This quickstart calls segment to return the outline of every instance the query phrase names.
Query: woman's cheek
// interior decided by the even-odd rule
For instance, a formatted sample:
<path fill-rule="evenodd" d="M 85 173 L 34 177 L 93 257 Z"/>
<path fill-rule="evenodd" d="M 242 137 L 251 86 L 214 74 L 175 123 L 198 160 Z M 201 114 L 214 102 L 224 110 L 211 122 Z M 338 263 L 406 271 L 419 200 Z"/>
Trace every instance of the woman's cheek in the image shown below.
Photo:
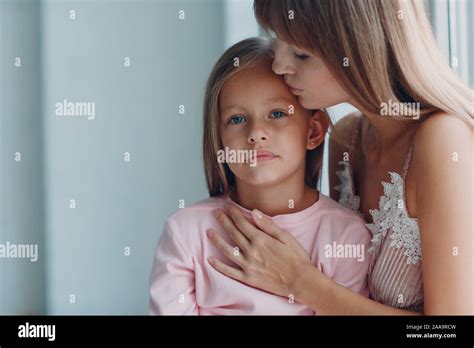
<path fill-rule="evenodd" d="M 312 102 L 314 102 L 314 100 L 312 100 L 312 98 L 305 97 L 304 95 L 300 95 L 299 97 L 298 95 L 298 101 L 300 105 L 307 109 L 313 109 L 311 108 L 317 109 L 312 106 Z"/>

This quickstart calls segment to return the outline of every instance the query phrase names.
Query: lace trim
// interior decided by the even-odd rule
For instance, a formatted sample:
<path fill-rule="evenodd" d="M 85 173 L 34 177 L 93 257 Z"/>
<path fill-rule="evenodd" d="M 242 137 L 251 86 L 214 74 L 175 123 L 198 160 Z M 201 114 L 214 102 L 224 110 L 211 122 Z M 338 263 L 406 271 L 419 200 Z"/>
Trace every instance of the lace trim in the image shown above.
<path fill-rule="evenodd" d="M 416 218 L 411 218 L 408 214 L 404 202 L 404 179 L 398 174 L 390 171 L 391 183 L 382 182 L 384 189 L 384 195 L 381 196 L 379 203 L 379 209 L 371 209 L 370 212 L 374 221 L 366 226 L 373 232 L 372 247 L 367 250 L 370 252 L 374 252 L 381 239 L 386 236 L 388 229 L 392 230 L 390 237 L 391 241 L 389 246 L 398 249 L 403 246 L 405 250 L 403 255 L 407 256 L 407 264 L 416 264 L 421 260 L 422 256 L 419 228 Z"/>
<path fill-rule="evenodd" d="M 391 241 L 388 247 L 393 247 L 399 249 L 403 246 L 405 250 L 404 254 L 407 258 L 407 264 L 416 265 L 422 258 L 419 228 L 417 219 L 409 216 L 404 203 L 404 180 L 400 175 L 394 172 L 389 172 L 391 179 L 391 183 L 383 182 L 384 194 L 380 197 L 379 204 L 379 209 L 369 209 L 373 222 L 366 225 L 372 234 L 372 246 L 367 250 L 373 254 L 377 246 L 391 228 L 392 231 L 390 237 Z M 349 163 L 342 161 L 338 163 L 343 166 L 342 170 L 336 173 L 342 183 L 334 188 L 341 193 L 339 203 L 359 213 L 360 202 L 360 198 L 354 194 L 352 186 Z"/>
<path fill-rule="evenodd" d="M 352 186 L 352 182 L 349 163 L 345 161 L 341 161 L 337 163 L 343 166 L 343 169 L 340 171 L 335 172 L 341 183 L 333 188 L 340 193 L 339 203 L 359 214 L 360 201 L 359 197 L 354 194 Z"/>

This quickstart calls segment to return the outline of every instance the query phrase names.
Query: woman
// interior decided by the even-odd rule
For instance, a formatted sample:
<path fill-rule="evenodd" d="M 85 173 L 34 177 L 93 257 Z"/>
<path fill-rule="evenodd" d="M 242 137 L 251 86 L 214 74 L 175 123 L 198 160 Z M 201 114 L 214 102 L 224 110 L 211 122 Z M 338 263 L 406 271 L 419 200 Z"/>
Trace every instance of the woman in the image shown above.
<path fill-rule="evenodd" d="M 238 269 L 214 259 L 209 260 L 216 270 L 234 279 L 281 296 L 293 295 L 295 300 L 308 306 L 320 314 L 416 315 L 421 314 L 474 314 L 473 236 L 472 221 L 472 166 L 473 92 L 462 84 L 444 61 L 435 41 L 421 1 L 318 0 L 310 1 L 284 0 L 278 1 L 254 0 L 256 18 L 262 26 L 276 33 L 275 56 L 272 70 L 283 77 L 302 105 L 308 109 L 321 109 L 347 101 L 361 111 L 345 117 L 335 125 L 335 132 L 343 141 L 335 141 L 332 135 L 330 145 L 330 181 L 332 198 L 360 213 L 366 220 L 373 237 L 370 252 L 369 285 L 371 300 L 331 281 L 312 265 L 306 254 L 292 236 L 275 226 L 265 217 L 254 219 L 255 226 L 245 220 L 237 210 L 229 208 L 229 214 L 219 220 L 241 251 Z M 233 248 L 214 232 L 211 242 L 227 256 Z M 247 239 L 245 246 L 237 243 L 243 237 Z"/>

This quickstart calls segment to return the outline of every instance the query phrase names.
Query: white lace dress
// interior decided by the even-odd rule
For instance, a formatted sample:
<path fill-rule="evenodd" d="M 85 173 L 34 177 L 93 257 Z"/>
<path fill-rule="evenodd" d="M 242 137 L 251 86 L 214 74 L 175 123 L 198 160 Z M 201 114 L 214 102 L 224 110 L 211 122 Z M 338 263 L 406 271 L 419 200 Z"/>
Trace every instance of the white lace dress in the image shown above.
<path fill-rule="evenodd" d="M 370 259 L 369 274 L 368 280 L 371 298 L 381 303 L 395 307 L 419 312 L 423 312 L 423 288 L 421 260 L 422 256 L 419 229 L 417 219 L 410 217 L 406 209 L 405 198 L 405 179 L 409 166 L 414 146 L 413 142 L 405 159 L 402 175 L 390 171 L 391 182 L 382 182 L 384 192 L 379 201 L 379 208 L 370 210 L 373 222 L 366 224 L 372 235 L 372 244 L 368 251 Z M 334 188 L 340 192 L 339 202 L 359 214 L 360 200 L 355 193 L 351 166 L 350 162 L 341 161 L 342 170 L 337 172 L 341 184 Z M 355 122 L 352 134 L 352 150 L 358 140 L 363 117 L 359 117 Z"/>

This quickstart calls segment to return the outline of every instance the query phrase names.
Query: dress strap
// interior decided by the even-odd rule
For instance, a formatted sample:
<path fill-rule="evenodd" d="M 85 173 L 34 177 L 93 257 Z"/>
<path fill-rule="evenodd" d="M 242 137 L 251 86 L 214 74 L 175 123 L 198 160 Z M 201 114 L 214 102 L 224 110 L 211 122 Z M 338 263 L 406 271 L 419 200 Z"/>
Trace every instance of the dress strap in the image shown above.
<path fill-rule="evenodd" d="M 351 139 L 351 146 L 349 152 L 349 162 L 352 163 L 352 158 L 355 148 L 356 143 L 359 135 L 363 119 L 363 116 L 360 116 L 354 121 L 352 130 Z"/>
<path fill-rule="evenodd" d="M 406 155 L 402 171 L 402 177 L 404 181 L 406 178 L 411 161 L 413 155 L 415 142 L 414 139 L 413 139 L 410 146 L 408 151 Z"/>

